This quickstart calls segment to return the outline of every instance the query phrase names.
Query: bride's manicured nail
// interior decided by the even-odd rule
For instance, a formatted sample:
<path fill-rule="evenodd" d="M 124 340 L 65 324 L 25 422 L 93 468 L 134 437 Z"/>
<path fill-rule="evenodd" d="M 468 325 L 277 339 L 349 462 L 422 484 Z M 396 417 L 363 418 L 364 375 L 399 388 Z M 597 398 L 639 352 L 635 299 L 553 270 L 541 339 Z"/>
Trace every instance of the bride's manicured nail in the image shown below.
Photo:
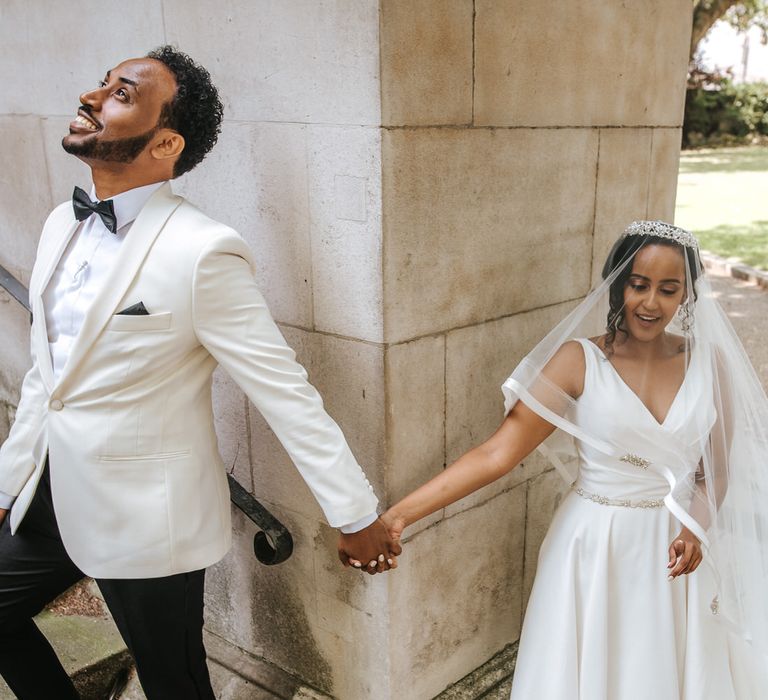
<path fill-rule="evenodd" d="M 369 567 L 373 568 L 375 567 L 377 563 L 376 560 L 371 560 L 373 561 L 369 562 Z"/>
<path fill-rule="evenodd" d="M 380 554 L 378 558 L 378 561 L 381 563 L 383 563 L 385 559 L 384 555 L 382 554 Z"/>
<path fill-rule="evenodd" d="M 361 562 L 357 562 L 357 561 L 353 563 L 353 565 L 354 567 L 359 568 L 362 566 Z"/>
<path fill-rule="evenodd" d="M 674 578 L 675 577 L 671 575 L 667 577 L 667 579 L 668 581 L 672 581 Z"/>
<path fill-rule="evenodd" d="M 393 564 L 393 560 L 391 559 L 387 559 L 387 564 L 391 566 Z"/>

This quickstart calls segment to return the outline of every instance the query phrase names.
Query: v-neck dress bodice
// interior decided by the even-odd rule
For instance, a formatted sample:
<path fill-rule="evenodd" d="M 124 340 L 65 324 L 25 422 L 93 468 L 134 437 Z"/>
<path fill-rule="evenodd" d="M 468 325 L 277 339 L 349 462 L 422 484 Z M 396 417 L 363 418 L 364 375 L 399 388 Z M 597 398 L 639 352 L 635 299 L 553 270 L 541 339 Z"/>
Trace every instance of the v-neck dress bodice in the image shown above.
<path fill-rule="evenodd" d="M 601 435 L 609 442 L 631 446 L 631 454 L 642 458 L 649 453 L 649 446 L 673 441 L 678 449 L 686 442 L 683 433 L 689 423 L 686 408 L 695 407 L 696 411 L 705 412 L 712 399 L 706 395 L 707 387 L 694 386 L 689 379 L 694 373 L 687 373 L 674 398 L 662 423 L 658 421 L 631 388 L 625 382 L 600 348 L 588 339 L 580 339 L 585 357 L 585 375 L 583 392 L 575 404 L 573 421 L 591 434 Z M 643 468 L 634 463 L 604 453 L 590 445 L 577 440 L 579 470 L 576 485 L 589 493 L 615 499 L 663 499 L 670 489 L 668 480 L 659 469 Z M 687 450 L 683 450 L 683 463 L 670 464 L 679 478 L 691 478 L 701 456 L 695 445 Z"/>
<path fill-rule="evenodd" d="M 581 338 L 585 359 L 584 391 L 574 405 L 572 421 L 587 432 L 631 449 L 631 453 L 611 456 L 577 439 L 579 464 L 576 479 L 555 514 L 540 551 L 536 576 L 523 625 L 512 691 L 512 700 L 756 700 L 768 697 L 768 677 L 749 647 L 719 624 L 711 604 L 717 592 L 710 568 L 703 562 L 694 573 L 668 581 L 668 548 L 682 527 L 665 505 L 671 480 L 692 479 L 701 456 L 692 433 L 712 425 L 713 403 L 706 371 L 691 372 L 696 354 L 663 422 L 659 423 L 595 344 Z"/>

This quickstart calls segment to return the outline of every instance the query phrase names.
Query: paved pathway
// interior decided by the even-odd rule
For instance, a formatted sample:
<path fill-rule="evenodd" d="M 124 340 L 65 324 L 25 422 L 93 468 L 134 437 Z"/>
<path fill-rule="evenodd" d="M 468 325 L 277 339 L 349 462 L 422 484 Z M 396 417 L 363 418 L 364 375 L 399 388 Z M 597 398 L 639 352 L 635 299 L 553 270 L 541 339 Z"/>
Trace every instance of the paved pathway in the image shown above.
<path fill-rule="evenodd" d="M 768 291 L 750 283 L 740 281 L 717 271 L 708 271 L 709 275 L 720 301 L 741 339 L 756 371 L 761 379 L 764 387 L 768 392 Z"/>

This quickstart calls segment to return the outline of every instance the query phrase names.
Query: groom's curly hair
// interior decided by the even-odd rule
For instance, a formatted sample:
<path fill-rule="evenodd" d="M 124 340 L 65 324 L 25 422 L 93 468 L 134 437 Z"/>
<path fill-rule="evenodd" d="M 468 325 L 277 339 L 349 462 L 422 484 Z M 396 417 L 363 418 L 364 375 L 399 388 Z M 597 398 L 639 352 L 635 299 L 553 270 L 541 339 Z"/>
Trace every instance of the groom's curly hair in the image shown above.
<path fill-rule="evenodd" d="M 606 327 L 605 348 L 610 354 L 617 332 L 628 335 L 625 326 L 624 297 L 625 289 L 633 269 L 633 264 L 625 264 L 629 259 L 634 257 L 641 249 L 649 245 L 662 245 L 680 250 L 687 260 L 687 268 L 690 272 L 691 278 L 690 282 L 695 302 L 697 295 L 695 283 L 703 267 L 697 251 L 667 238 L 647 234 L 643 235 L 622 236 L 614 245 L 606 260 L 602 270 L 602 278 L 606 281 L 619 267 L 624 266 L 609 286 L 609 308 Z"/>
<path fill-rule="evenodd" d="M 179 133 L 185 140 L 185 146 L 175 164 L 173 174 L 174 178 L 191 170 L 200 163 L 217 142 L 223 116 L 223 107 L 219 97 L 217 88 L 213 85 L 209 72 L 186 54 L 169 45 L 164 45 L 148 53 L 147 57 L 160 61 L 169 69 L 174 76 L 177 88 L 174 97 L 163 106 L 157 127 L 171 129 Z"/>

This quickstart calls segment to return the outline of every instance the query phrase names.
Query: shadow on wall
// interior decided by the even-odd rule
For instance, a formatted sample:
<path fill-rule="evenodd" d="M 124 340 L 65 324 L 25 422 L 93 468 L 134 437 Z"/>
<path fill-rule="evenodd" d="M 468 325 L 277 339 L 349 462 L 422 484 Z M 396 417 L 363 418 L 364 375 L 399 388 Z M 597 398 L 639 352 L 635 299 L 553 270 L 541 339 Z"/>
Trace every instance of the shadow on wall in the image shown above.
<path fill-rule="evenodd" d="M 0 444 L 7 438 L 12 423 L 15 416 L 16 406 L 4 400 L 0 400 Z"/>
<path fill-rule="evenodd" d="M 297 556 L 277 567 L 263 567 L 252 555 L 251 525 L 241 514 L 233 512 L 233 547 L 228 556 L 218 564 L 208 569 L 206 585 L 206 628 L 265 658 L 269 662 L 297 677 L 297 682 L 310 684 L 324 693 L 333 694 L 333 676 L 331 667 L 323 656 L 313 635 L 310 621 L 306 612 L 300 589 L 302 577 L 296 567 L 300 567 Z M 292 532 L 298 532 L 298 525 L 281 511 L 280 516 Z M 303 536 L 296 540 L 300 547 Z"/>

